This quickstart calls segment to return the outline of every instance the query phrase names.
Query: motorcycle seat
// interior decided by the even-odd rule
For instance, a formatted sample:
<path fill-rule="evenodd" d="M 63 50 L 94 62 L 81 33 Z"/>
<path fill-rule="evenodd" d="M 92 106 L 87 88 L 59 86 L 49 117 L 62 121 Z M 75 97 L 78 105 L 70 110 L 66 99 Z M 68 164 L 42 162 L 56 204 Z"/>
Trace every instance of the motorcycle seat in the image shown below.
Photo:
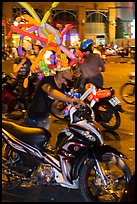
<path fill-rule="evenodd" d="M 50 140 L 51 135 L 52 136 L 50 132 L 47 130 L 43 128 L 26 127 L 26 126 L 19 125 L 11 121 L 3 120 L 2 121 L 2 128 L 4 129 L 11 134 L 17 138 L 23 141 L 31 144 L 31 145 L 35 144 L 33 145 L 38 145 Z"/>

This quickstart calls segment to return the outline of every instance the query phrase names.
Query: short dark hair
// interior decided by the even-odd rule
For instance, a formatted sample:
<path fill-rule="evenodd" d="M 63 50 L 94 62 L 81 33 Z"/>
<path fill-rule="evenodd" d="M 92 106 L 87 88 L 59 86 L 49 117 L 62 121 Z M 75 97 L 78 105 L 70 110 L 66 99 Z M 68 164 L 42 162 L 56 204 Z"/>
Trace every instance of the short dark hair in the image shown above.
<path fill-rule="evenodd" d="M 22 51 L 27 52 L 25 48 L 23 47 L 22 46 Z"/>
<path fill-rule="evenodd" d="M 37 46 L 39 49 L 40 51 L 43 47 L 41 45 L 37 45 L 37 44 L 33 46 Z"/>

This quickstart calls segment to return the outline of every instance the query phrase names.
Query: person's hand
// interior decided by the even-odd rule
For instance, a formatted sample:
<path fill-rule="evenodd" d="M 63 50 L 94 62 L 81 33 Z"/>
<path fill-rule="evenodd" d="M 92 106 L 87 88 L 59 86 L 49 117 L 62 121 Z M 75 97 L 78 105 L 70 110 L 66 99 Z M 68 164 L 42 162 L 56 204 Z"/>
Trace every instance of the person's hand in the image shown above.
<path fill-rule="evenodd" d="M 84 101 L 83 101 L 79 98 L 71 98 L 71 105 L 76 107 L 77 108 L 81 107 L 80 106 L 80 105 L 85 106 L 86 105 Z M 77 103 L 77 104 L 76 105 L 76 103 Z"/>

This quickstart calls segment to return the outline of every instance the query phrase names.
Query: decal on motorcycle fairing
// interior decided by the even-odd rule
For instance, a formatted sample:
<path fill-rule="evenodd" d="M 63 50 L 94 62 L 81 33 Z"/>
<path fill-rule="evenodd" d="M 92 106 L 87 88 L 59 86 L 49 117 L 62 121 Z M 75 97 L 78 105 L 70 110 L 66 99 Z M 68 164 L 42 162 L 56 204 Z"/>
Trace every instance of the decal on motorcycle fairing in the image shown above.
<path fill-rule="evenodd" d="M 59 170 L 60 170 L 60 168 L 59 161 L 50 155 L 50 157 L 45 151 L 44 154 L 46 155 L 42 155 L 40 151 L 34 147 L 27 144 L 28 143 L 24 143 L 24 142 L 19 140 L 6 131 L 7 130 L 2 129 L 2 131 L 5 133 L 2 133 L 3 136 L 10 145 L 14 148 L 18 150 L 26 153 L 30 153 L 30 154 L 45 160 L 47 162 L 52 165 Z"/>

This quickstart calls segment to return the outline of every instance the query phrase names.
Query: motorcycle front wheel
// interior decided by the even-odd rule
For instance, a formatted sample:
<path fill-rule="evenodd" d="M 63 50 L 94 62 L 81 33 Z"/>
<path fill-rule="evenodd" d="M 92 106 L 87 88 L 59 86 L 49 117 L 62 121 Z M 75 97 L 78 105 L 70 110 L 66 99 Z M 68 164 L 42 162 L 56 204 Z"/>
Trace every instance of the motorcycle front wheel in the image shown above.
<path fill-rule="evenodd" d="M 81 169 L 80 176 L 79 185 L 82 195 L 87 202 L 118 202 L 118 201 L 121 197 L 131 177 L 131 172 L 127 165 L 117 156 L 106 154 L 104 156 L 103 154 L 103 159 L 100 163 L 101 168 L 105 178 L 107 185 L 103 185 L 102 180 L 95 164 L 92 160 L 82 167 L 84 168 Z"/>
<path fill-rule="evenodd" d="M 120 125 L 120 116 L 119 112 L 114 109 L 110 104 L 106 102 L 103 102 L 101 103 L 97 106 L 94 108 L 93 106 L 93 108 L 95 115 L 95 119 L 97 123 L 98 123 L 106 129 L 109 130 L 113 131 L 114 130 L 118 129 Z"/>
<path fill-rule="evenodd" d="M 20 160 L 18 154 L 12 150 L 10 146 L 3 141 L 5 140 L 2 140 L 2 190 L 11 191 L 15 189 L 22 184 L 22 182 L 19 178 L 15 171 L 14 172 L 14 168 L 16 167 L 16 165 L 19 161 Z"/>

